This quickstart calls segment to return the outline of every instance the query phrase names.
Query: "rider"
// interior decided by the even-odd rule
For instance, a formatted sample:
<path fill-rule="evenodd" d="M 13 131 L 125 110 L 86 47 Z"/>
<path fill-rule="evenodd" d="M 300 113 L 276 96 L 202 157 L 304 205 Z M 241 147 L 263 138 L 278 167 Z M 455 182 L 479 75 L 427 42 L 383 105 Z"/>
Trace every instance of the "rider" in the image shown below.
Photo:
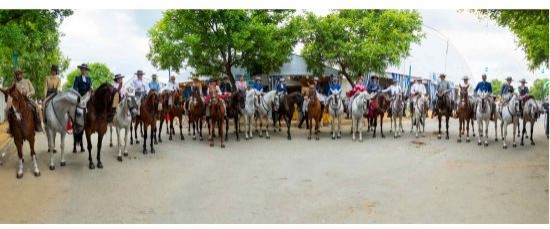
<path fill-rule="evenodd" d="M 123 78 L 125 77 L 120 74 L 116 74 L 114 79 L 114 83 L 111 85 L 115 88 L 116 88 L 119 93 L 120 98 L 121 98 L 125 95 L 126 91 L 124 87 L 123 86 Z"/>
<path fill-rule="evenodd" d="M 138 116 L 140 113 L 140 108 L 141 102 L 145 97 L 145 96 L 149 91 L 150 90 L 148 85 L 143 78 L 143 74 L 144 76 L 146 74 L 141 70 L 139 70 L 134 74 L 138 77 L 132 81 L 131 86 L 131 87 L 135 93 L 138 103 Z"/>
<path fill-rule="evenodd" d="M 279 81 L 279 83 L 276 88 L 276 93 L 277 95 L 282 93 L 284 94 L 288 93 L 286 85 L 285 80 L 282 76 Z"/>
<path fill-rule="evenodd" d="M 169 82 L 164 86 L 163 91 L 165 91 L 172 92 L 177 90 L 179 86 L 178 85 L 175 81 L 176 78 L 175 75 L 171 75 L 170 78 Z"/>
<path fill-rule="evenodd" d="M 377 93 L 381 91 L 381 88 L 378 82 L 378 77 L 377 75 L 373 75 L 371 76 L 371 80 L 367 85 L 367 91 L 369 94 L 373 93 Z"/>
<path fill-rule="evenodd" d="M 20 69 L 15 69 L 14 74 L 16 80 L 14 83 L 18 91 L 24 96 L 26 100 L 30 105 L 30 106 L 35 124 L 35 131 L 40 132 L 42 131 L 42 126 L 40 118 L 38 116 L 37 109 L 38 105 L 34 101 L 29 98 L 34 95 L 35 91 L 33 86 L 31 82 L 27 79 L 23 79 L 23 71 Z M 10 108 L 11 110 L 13 102 L 12 98 L 8 96 L 7 102 L 5 111 L 7 115 Z M 7 131 L 10 133 L 11 129 Z"/>
<path fill-rule="evenodd" d="M 426 93 L 426 89 L 424 85 L 425 84 L 420 83 L 420 81 L 418 78 L 414 78 L 414 83 L 411 87 L 411 93 L 410 106 L 411 118 L 414 114 L 414 107 L 413 102 L 418 100 L 420 98 L 424 98 L 424 97 Z"/>
<path fill-rule="evenodd" d="M 52 65 L 51 68 L 51 75 L 46 78 L 44 94 L 45 96 L 44 98 L 50 97 L 52 95 L 56 94 L 60 91 L 61 87 L 61 80 L 59 76 L 58 77 L 59 69 L 57 65 Z"/>
<path fill-rule="evenodd" d="M 440 74 L 439 76 L 440 80 L 438 84 L 437 85 L 436 90 L 438 95 L 441 95 L 445 93 L 449 93 L 451 91 L 451 87 L 449 82 L 445 80 L 446 76 L 445 74 Z M 436 114 L 438 110 L 435 105 L 437 102 L 438 97 L 436 97 L 436 101 L 435 99 L 432 105 L 434 105 L 433 106 L 431 118 Z M 453 111 L 453 105 L 449 102 L 451 101 L 446 101 L 450 103 L 451 115 Z M 450 100 L 450 97 L 449 96 L 446 98 Z"/>
<path fill-rule="evenodd" d="M 231 93 L 231 83 L 229 82 L 229 78 L 226 76 L 224 76 L 223 81 L 219 86 L 220 89 L 223 94 L 230 93 Z"/>
<path fill-rule="evenodd" d="M 160 85 L 157 80 L 157 76 L 156 74 L 152 74 L 152 80 L 153 81 L 149 82 L 148 87 L 149 85 L 150 90 L 154 90 L 158 92 L 160 92 Z"/>
<path fill-rule="evenodd" d="M 253 85 L 253 90 L 254 90 L 259 93 L 262 93 L 263 91 L 264 86 L 263 85 L 261 82 L 261 78 L 256 76 L 255 81 Z"/>
<path fill-rule="evenodd" d="M 88 75 L 88 71 L 90 70 L 86 64 L 83 64 L 77 67 L 80 69 L 81 74 L 74 79 L 73 88 L 78 91 L 81 96 L 82 96 L 92 90 L 92 80 Z"/>
<path fill-rule="evenodd" d="M 474 96 L 477 97 L 477 93 L 479 92 L 483 92 L 487 93 L 492 94 L 492 85 L 488 82 L 487 81 L 487 76 L 486 74 L 482 74 L 482 81 L 477 84 L 475 89 L 474 90 Z M 490 118 L 491 121 L 494 120 L 494 109 L 495 111 L 494 103 L 491 107 L 491 111 Z M 477 102 L 474 110 L 475 112 L 477 109 Z"/>
<path fill-rule="evenodd" d="M 210 79 L 207 91 L 207 95 L 205 99 L 205 103 L 207 104 L 206 109 L 206 117 L 210 117 L 209 108 L 208 104 L 209 106 L 210 99 L 216 95 L 222 95 L 222 93 L 219 86 L 217 85 L 217 81 L 214 79 Z"/>
<path fill-rule="evenodd" d="M 514 89 L 512 85 L 511 87 L 512 77 L 508 77 L 507 76 L 506 81 L 501 87 L 501 91 L 500 95 L 501 99 L 501 103 L 502 105 L 506 105 L 511 98 L 513 93 L 514 93 Z"/>
<path fill-rule="evenodd" d="M 332 79 L 332 83 L 330 85 L 330 90 L 332 95 L 340 95 L 342 91 L 341 86 L 339 83 L 338 77 L 333 77 Z"/>
<path fill-rule="evenodd" d="M 474 105 L 472 97 L 473 93 L 473 87 L 468 83 L 469 78 L 466 74 L 462 79 L 463 79 L 463 83 L 462 81 L 459 85 L 458 95 L 461 95 L 463 89 L 466 90 L 467 95 L 470 103 L 470 106 L 473 108 Z M 474 121 L 475 119 L 475 111 L 474 113 Z"/>
<path fill-rule="evenodd" d="M 392 85 L 385 89 L 381 90 L 381 93 L 385 93 L 389 92 L 391 98 L 393 99 L 396 94 L 401 93 L 401 89 L 399 85 L 397 84 L 397 80 L 393 79 L 392 81 Z"/>
<path fill-rule="evenodd" d="M 314 81 L 313 85 L 310 85 L 310 90 L 315 90 L 318 99 L 321 104 L 321 110 L 324 110 L 325 96 L 323 93 L 323 89 L 320 83 L 319 84 L 319 79 L 318 77 L 314 77 Z M 312 86 L 314 87 L 311 87 Z"/>
<path fill-rule="evenodd" d="M 244 79 L 244 76 L 241 75 L 239 79 L 240 80 L 235 83 L 236 85 L 236 87 L 238 91 L 247 91 L 247 83 Z"/>
<path fill-rule="evenodd" d="M 519 86 L 518 87 L 519 96 L 520 100 L 520 109 L 522 117 L 523 117 L 523 107 L 525 103 L 531 96 L 529 93 L 529 90 L 527 86 L 526 85 L 526 80 L 524 79 L 522 79 L 519 81 L 521 85 Z"/>

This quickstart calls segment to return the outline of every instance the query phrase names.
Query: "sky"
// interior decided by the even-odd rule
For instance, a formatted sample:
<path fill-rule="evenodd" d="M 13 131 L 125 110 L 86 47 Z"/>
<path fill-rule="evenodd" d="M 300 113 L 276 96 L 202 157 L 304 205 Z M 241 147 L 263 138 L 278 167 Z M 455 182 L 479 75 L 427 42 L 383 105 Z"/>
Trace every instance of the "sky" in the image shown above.
<path fill-rule="evenodd" d="M 431 77 L 433 73 L 447 73 L 448 79 L 458 82 L 464 75 L 468 75 L 473 82 L 480 81 L 482 73 L 487 72 L 489 80 L 494 78 L 503 79 L 508 76 L 514 77 L 516 84 L 519 79 L 524 78 L 530 83 L 535 79 L 543 76 L 548 77 L 548 70 L 544 68 L 544 73 L 539 69 L 532 72 L 528 70 L 524 52 L 516 46 L 514 34 L 507 29 L 500 27 L 488 20 L 481 20 L 471 13 L 453 10 L 419 10 L 423 20 L 423 31 L 427 36 L 418 44 L 412 44 L 410 52 L 410 56 L 404 59 L 399 66 L 392 66 L 387 70 L 407 74 L 410 67 L 412 75 L 426 77 Z M 162 11 L 158 10 L 75 10 L 74 14 L 64 20 L 60 27 L 63 35 L 60 46 L 64 55 L 69 57 L 71 61 L 68 73 L 82 63 L 100 62 L 106 64 L 115 74 L 120 73 L 126 76 L 126 81 L 130 80 L 138 69 L 143 70 L 147 78 L 153 73 L 159 74 L 159 81 L 167 82 L 168 72 L 155 69 L 145 56 L 149 50 L 149 42 L 147 31 L 158 21 L 162 18 Z M 191 69 L 186 69 L 177 74 L 177 81 L 181 81 L 193 73 Z M 314 10 L 315 14 L 325 15 L 329 10 Z M 297 55 L 301 51 L 302 45 L 298 44 L 294 51 Z"/>

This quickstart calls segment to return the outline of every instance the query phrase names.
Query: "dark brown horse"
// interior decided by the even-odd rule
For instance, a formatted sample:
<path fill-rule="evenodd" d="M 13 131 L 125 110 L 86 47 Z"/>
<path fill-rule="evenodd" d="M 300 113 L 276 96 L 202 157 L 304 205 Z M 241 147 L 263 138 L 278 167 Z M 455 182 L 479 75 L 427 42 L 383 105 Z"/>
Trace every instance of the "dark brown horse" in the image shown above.
<path fill-rule="evenodd" d="M 162 108 L 159 112 L 158 118 L 159 120 L 158 138 L 158 142 L 162 143 L 162 139 L 161 137 L 163 124 L 166 122 L 167 130 L 168 135 L 170 130 L 170 129 L 168 124 L 169 120 L 166 120 L 166 116 L 169 114 L 170 110 L 173 105 L 174 101 L 173 100 L 173 92 L 169 91 L 164 91 L 160 93 L 160 103 L 162 104 Z"/>
<path fill-rule="evenodd" d="M 317 93 L 315 89 L 309 89 L 308 96 L 309 101 L 308 104 L 307 103 L 308 107 L 307 109 L 309 122 L 310 123 L 309 130 L 308 140 L 311 140 L 311 137 L 313 128 L 315 128 L 315 139 L 319 141 L 319 128 L 322 116 L 322 113 L 321 104 L 317 96 Z M 315 126 L 313 126 L 313 120 L 315 120 Z"/>
<path fill-rule="evenodd" d="M 169 103 L 169 111 L 168 113 L 170 118 L 169 139 L 170 140 L 172 140 L 172 135 L 175 135 L 174 125 L 173 125 L 175 117 L 176 119 L 177 117 L 179 121 L 180 137 L 181 140 L 185 140 L 184 136 L 182 132 L 183 120 L 183 116 L 186 110 L 183 98 L 183 91 L 179 89 L 176 89 L 178 90 L 172 92 L 170 96 L 172 97 L 172 102 L 171 106 Z"/>
<path fill-rule="evenodd" d="M 107 130 L 108 124 L 112 121 L 115 114 L 117 105 L 115 100 L 115 96 L 118 97 L 118 91 L 112 86 L 110 84 L 104 83 L 95 91 L 93 93 L 86 107 L 85 132 L 87 143 L 87 147 L 89 155 L 89 169 L 96 169 L 92 159 L 92 147 L 91 136 L 94 132 L 98 134 L 97 143 L 97 152 L 96 156 L 97 162 L 97 168 L 103 168 L 101 160 L 101 149 L 103 137 Z"/>
<path fill-rule="evenodd" d="M 214 94 L 208 103 L 210 116 L 209 121 L 210 128 L 209 129 L 209 134 L 210 146 L 213 147 L 214 145 L 214 139 L 216 127 L 218 128 L 221 144 L 221 148 L 225 148 L 224 141 L 223 129 L 223 125 L 225 118 L 225 109 L 221 98 L 216 94 Z"/>
<path fill-rule="evenodd" d="M 23 144 L 25 140 L 29 142 L 31 156 L 34 166 L 34 176 L 40 176 L 40 172 L 38 167 L 34 148 L 35 138 L 35 123 L 29 102 L 25 96 L 21 94 L 14 84 L 13 86 L 7 89 L 0 89 L 3 94 L 4 92 L 6 103 L 8 96 L 12 98 L 12 105 L 8 112 L 8 116 L 7 118 L 13 139 L 16 146 L 19 159 L 19 163 L 16 175 L 17 178 L 23 178 L 23 165 L 24 161 L 23 156 Z"/>
<path fill-rule="evenodd" d="M 158 118 L 161 113 L 162 108 L 161 97 L 159 93 L 155 90 L 150 90 L 146 96 L 140 108 L 140 112 L 141 120 L 143 127 L 143 154 L 147 154 L 147 149 L 146 145 L 147 137 L 147 131 L 149 126 L 150 128 L 151 137 L 150 142 L 150 149 L 151 153 L 155 153 L 154 144 L 154 140 L 156 140 L 156 130 L 157 132 L 156 123 Z"/>
<path fill-rule="evenodd" d="M 462 141 L 461 138 L 464 133 L 465 130 L 466 132 L 466 142 L 470 142 L 469 133 L 469 125 L 471 121 L 472 123 L 472 129 L 473 127 L 473 116 L 474 112 L 473 109 L 473 105 L 468 95 L 467 91 L 468 87 L 461 87 L 461 90 L 459 104 L 456 112 L 459 119 L 459 139 L 456 141 L 460 143 Z"/>
<path fill-rule="evenodd" d="M 390 106 L 391 100 L 387 94 L 379 94 L 370 102 L 369 109 L 370 111 L 368 115 L 368 120 L 369 128 L 368 128 L 370 131 L 370 127 L 373 127 L 373 138 L 377 137 L 376 136 L 376 130 L 378 123 L 377 119 L 380 117 L 380 130 L 382 138 L 386 138 L 385 137 L 383 130 L 383 119 L 384 115 L 387 111 Z"/>
<path fill-rule="evenodd" d="M 292 92 L 294 93 L 275 95 L 275 102 L 274 112 L 277 112 L 278 115 L 277 120 L 274 120 L 274 123 L 278 121 L 282 118 L 285 120 L 287 127 L 287 140 L 291 140 L 290 128 L 293 115 L 296 108 L 295 105 L 301 110 L 304 100 L 303 95 L 299 92 Z"/>
<path fill-rule="evenodd" d="M 439 124 L 438 135 L 438 139 L 441 139 L 441 128 L 442 116 L 445 116 L 446 131 L 446 135 L 445 139 L 449 140 L 449 120 L 452 114 L 452 106 L 451 101 L 449 97 L 449 93 L 437 93 L 436 96 L 437 96 L 437 100 L 435 106 L 435 110 L 437 114 Z"/>
<path fill-rule="evenodd" d="M 236 140 L 240 142 L 239 133 L 239 117 L 241 114 L 241 110 L 244 109 L 245 105 L 245 91 L 236 91 L 227 98 L 226 103 L 226 118 L 225 141 L 229 140 L 228 139 L 229 121 L 229 119 L 233 119 L 234 121 L 236 136 Z"/>
<path fill-rule="evenodd" d="M 202 129 L 203 119 L 205 115 L 205 108 L 203 99 L 200 92 L 200 88 L 199 87 L 195 87 L 194 89 L 193 87 L 193 93 L 190 99 L 189 100 L 189 115 L 188 113 L 189 121 L 189 126 L 191 126 L 192 124 L 193 130 L 193 140 L 196 140 L 196 133 L 198 133 L 200 141 L 203 141 L 202 133 Z"/>

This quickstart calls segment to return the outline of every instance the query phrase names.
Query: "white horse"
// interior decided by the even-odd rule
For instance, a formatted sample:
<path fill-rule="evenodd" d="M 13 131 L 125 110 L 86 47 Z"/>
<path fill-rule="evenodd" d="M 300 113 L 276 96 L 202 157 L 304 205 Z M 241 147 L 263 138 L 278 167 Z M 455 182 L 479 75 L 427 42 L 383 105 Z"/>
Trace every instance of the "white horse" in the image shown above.
<path fill-rule="evenodd" d="M 247 92 L 246 90 L 245 104 L 245 108 L 240 110 L 243 118 L 244 118 L 245 128 L 244 126 L 245 132 L 245 139 L 247 140 L 253 138 L 253 133 L 251 129 L 251 124 L 254 119 L 256 108 L 255 104 L 256 105 L 255 101 L 256 91 L 254 90 L 248 90 Z"/>
<path fill-rule="evenodd" d="M 341 117 L 344 112 L 344 105 L 343 101 L 340 97 L 340 94 L 333 94 L 327 98 L 328 110 L 328 112 L 331 117 L 331 132 L 333 141 L 336 138 L 340 139 L 341 137 Z M 336 119 L 338 122 L 338 132 L 336 137 L 336 133 L 334 130 L 334 126 Z"/>
<path fill-rule="evenodd" d="M 493 102 L 490 93 L 484 92 L 478 93 L 478 98 L 476 104 L 477 109 L 476 110 L 476 116 L 478 125 L 479 135 L 478 141 L 478 145 L 482 146 L 482 138 L 485 137 L 485 141 L 483 143 L 484 146 L 488 146 L 488 132 L 490 121 L 491 111 Z M 495 121 L 495 138 L 497 138 L 497 126 Z"/>
<path fill-rule="evenodd" d="M 424 134 L 425 130 L 425 122 L 427 114 L 428 98 L 424 96 L 419 95 L 413 102 L 414 109 L 414 113 L 412 117 L 411 124 L 411 134 L 413 130 L 413 126 L 416 126 L 416 130 L 415 137 L 418 138 L 420 130 L 420 126 L 422 126 L 422 130 L 421 133 Z"/>
<path fill-rule="evenodd" d="M 507 128 L 509 124 L 513 124 L 513 130 L 512 134 L 513 140 L 513 147 L 517 147 L 515 140 L 516 137 L 515 134 L 519 124 L 519 118 L 521 114 L 519 100 L 517 95 L 513 94 L 510 100 L 507 105 L 503 106 L 500 103 L 498 109 L 497 116 L 501 121 L 501 135 L 503 142 L 503 149 L 507 149 L 506 139 L 507 135 Z"/>
<path fill-rule="evenodd" d="M 390 104 L 391 114 L 390 134 L 395 128 L 394 137 L 395 138 L 400 137 L 403 132 L 403 128 L 402 121 L 404 108 L 403 93 L 399 92 L 395 94 L 393 99 Z M 399 127 L 397 123 L 397 122 L 399 119 Z"/>
<path fill-rule="evenodd" d="M 530 132 L 530 137 L 531 145 L 535 145 L 535 143 L 533 140 L 533 128 L 535 123 L 539 116 L 539 109 L 537 104 L 533 98 L 531 96 L 525 103 L 523 107 L 523 127 L 521 141 L 520 145 L 523 146 L 524 144 L 524 136 L 527 132 L 527 130 L 526 125 L 528 121 L 531 125 Z"/>
<path fill-rule="evenodd" d="M 66 161 L 64 157 L 65 147 L 65 137 L 67 133 L 66 126 L 68 120 L 71 119 L 74 128 L 74 132 L 78 133 L 83 131 L 85 119 L 85 110 L 86 104 L 90 97 L 87 93 L 83 98 L 75 89 L 70 89 L 64 92 L 60 92 L 51 99 L 46 105 L 44 112 L 44 118 L 46 123 L 45 130 L 48 141 L 48 152 L 52 151 L 50 158 L 50 163 L 49 167 L 51 171 L 55 169 L 54 158 L 54 153 L 56 153 L 55 146 L 55 142 L 56 134 L 59 133 L 61 137 L 60 140 L 61 159 L 60 166 L 66 166 Z"/>
<path fill-rule="evenodd" d="M 118 161 L 122 161 L 121 149 L 121 145 L 120 130 L 124 129 L 125 133 L 124 138 L 124 156 L 127 157 L 128 155 L 127 146 L 128 138 L 128 134 L 131 133 L 131 128 L 130 128 L 132 120 L 137 114 L 138 109 L 137 100 L 134 93 L 132 91 L 128 91 L 125 96 L 116 108 L 116 113 L 110 126 L 110 140 L 112 143 L 112 126 L 115 126 L 116 129 L 118 153 L 117 158 Z"/>
<path fill-rule="evenodd" d="M 276 91 L 273 90 L 264 94 L 256 93 L 254 103 L 260 120 L 260 128 L 259 137 L 263 137 L 263 120 L 265 117 L 266 129 L 266 138 L 268 139 L 270 138 L 269 133 L 269 118 L 274 111 L 273 110 Z M 257 120 L 255 123 L 255 128 L 257 132 Z"/>
<path fill-rule="evenodd" d="M 355 141 L 355 136 L 356 132 L 359 132 L 359 142 L 363 142 L 362 135 L 362 131 L 364 124 L 364 115 L 368 110 L 368 101 L 371 99 L 369 94 L 366 92 L 361 92 L 352 100 L 351 105 L 352 130 L 352 140 Z"/>

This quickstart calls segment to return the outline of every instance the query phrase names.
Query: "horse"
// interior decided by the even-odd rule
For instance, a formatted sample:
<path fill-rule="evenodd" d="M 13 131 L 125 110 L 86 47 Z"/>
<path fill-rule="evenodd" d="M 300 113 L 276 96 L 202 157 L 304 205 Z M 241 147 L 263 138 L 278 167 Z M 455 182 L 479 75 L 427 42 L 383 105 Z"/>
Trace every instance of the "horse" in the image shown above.
<path fill-rule="evenodd" d="M 163 124 L 166 122 L 166 126 L 167 134 L 169 134 L 170 130 L 168 122 L 170 121 L 166 119 L 166 118 L 169 113 L 170 109 L 174 103 L 172 94 L 174 93 L 172 91 L 168 91 L 164 91 L 159 93 L 160 97 L 160 104 L 162 104 L 162 106 L 159 111 L 158 117 L 159 121 L 158 138 L 158 142 L 162 143 L 162 139 L 161 137 Z M 155 139 L 155 144 L 157 143 Z"/>
<path fill-rule="evenodd" d="M 469 130 L 470 122 L 474 123 L 473 122 L 473 114 L 474 116 L 473 105 L 467 92 L 467 87 L 465 88 L 463 87 L 460 94 L 459 104 L 457 110 L 457 115 L 459 119 L 459 139 L 457 139 L 458 144 L 459 143 L 463 140 L 461 140 L 462 136 L 464 133 L 465 130 L 466 132 L 466 142 L 470 142 L 469 134 Z M 473 126 L 472 124 L 472 128 L 473 130 Z"/>
<path fill-rule="evenodd" d="M 152 154 L 156 153 L 154 147 L 154 140 L 156 140 L 156 135 L 157 131 L 156 124 L 157 120 L 162 112 L 162 104 L 161 95 L 155 90 L 150 90 L 144 100 L 140 108 L 140 114 L 144 132 L 143 135 L 143 154 L 147 154 L 147 149 L 146 145 L 147 137 L 147 130 L 149 126 L 150 128 L 151 137 L 150 142 L 150 151 Z"/>
<path fill-rule="evenodd" d="M 331 94 L 327 99 L 327 108 L 328 112 L 331 117 L 332 121 L 331 122 L 331 131 L 332 139 L 340 139 L 341 137 L 341 117 L 344 112 L 344 101 L 341 99 L 339 94 Z M 338 131 L 337 136 L 335 130 L 334 132 L 335 125 L 335 121 L 337 120 L 338 122 Z"/>
<path fill-rule="evenodd" d="M 0 89 L 1 92 L 5 94 L 5 103 L 9 95 L 12 99 L 12 105 L 8 112 L 7 120 L 16 146 L 19 159 L 19 163 L 16 175 L 18 179 L 23 177 L 23 165 L 24 161 L 23 156 L 23 144 L 25 140 L 29 142 L 30 149 L 34 167 L 34 174 L 37 178 L 41 174 L 39 170 L 36 158 L 34 146 L 35 140 L 35 125 L 38 125 L 34 121 L 31 105 L 27 98 L 20 92 L 14 84 L 14 85 L 7 89 Z"/>
<path fill-rule="evenodd" d="M 301 108 L 303 104 L 304 100 L 303 95 L 299 92 L 295 92 L 288 94 L 280 94 L 277 96 L 275 96 L 274 102 L 274 106 L 273 111 L 278 113 L 278 119 L 273 121 L 280 121 L 281 117 L 284 119 L 287 127 L 287 140 L 291 140 L 290 128 L 293 115 L 296 108 L 295 107 Z"/>
<path fill-rule="evenodd" d="M 523 106 L 523 127 L 521 141 L 520 145 L 524 147 L 524 136 L 527 132 L 527 130 L 526 125 L 528 121 L 531 125 L 530 132 L 530 137 L 531 145 L 535 145 L 535 143 L 533 140 L 533 128 L 535 123 L 538 118 L 539 114 L 538 106 L 533 98 L 534 97 L 529 97 Z"/>
<path fill-rule="evenodd" d="M 359 142 L 363 142 L 362 135 L 362 131 L 364 123 L 363 120 L 365 114 L 368 110 L 368 103 L 370 99 L 370 95 L 366 92 L 361 92 L 352 100 L 351 105 L 352 131 L 352 141 L 356 141 L 355 135 L 357 131 L 359 134 Z"/>
<path fill-rule="evenodd" d="M 209 109 L 210 116 L 209 120 L 211 128 L 209 128 L 209 134 L 210 146 L 213 147 L 214 145 L 214 139 L 216 126 L 218 127 L 219 135 L 221 143 L 221 148 L 225 148 L 224 142 L 223 127 L 224 122 L 225 118 L 225 108 L 222 99 L 216 93 L 210 100 L 208 105 Z"/>
<path fill-rule="evenodd" d="M 416 126 L 415 138 L 419 138 L 420 126 L 422 126 L 422 130 L 421 133 L 425 133 L 425 122 L 428 110 L 428 101 L 429 101 L 428 97 L 425 97 L 418 95 L 414 101 L 413 100 L 414 114 L 412 115 L 411 126 L 411 134 L 413 126 Z"/>
<path fill-rule="evenodd" d="M 73 124 L 74 131 L 81 133 L 83 129 L 85 121 L 84 113 L 85 105 L 90 98 L 89 94 L 86 94 L 83 98 L 75 89 L 71 89 L 58 93 L 47 100 L 44 110 L 45 130 L 48 141 L 48 152 L 52 151 L 50 158 L 49 170 L 55 170 L 54 159 L 54 153 L 56 153 L 55 146 L 55 142 L 56 134 L 59 133 L 61 142 L 60 141 L 61 160 L 60 165 L 65 167 L 66 163 L 64 155 L 65 150 L 65 137 L 67 133 L 66 124 L 69 118 Z"/>
<path fill-rule="evenodd" d="M 478 126 L 479 133 L 478 144 L 480 147 L 482 144 L 482 139 L 484 135 L 485 137 L 484 146 L 488 146 L 488 132 L 490 121 L 492 105 L 492 98 L 490 94 L 486 92 L 482 92 L 478 94 L 477 108 L 476 111 L 476 115 Z M 497 138 L 497 127 L 495 122 L 495 138 Z M 485 129 L 485 135 L 483 133 Z"/>
<path fill-rule="evenodd" d="M 242 91 L 236 91 L 229 96 L 225 102 L 226 102 L 226 109 L 225 122 L 226 126 L 225 133 L 225 141 L 229 140 L 228 139 L 229 121 L 232 118 L 234 121 L 236 136 L 236 140 L 240 142 L 239 131 L 239 116 L 241 112 L 241 110 L 245 108 L 245 100 L 246 92 Z"/>
<path fill-rule="evenodd" d="M 445 116 L 445 124 L 446 130 L 445 135 L 446 133 L 445 139 L 449 140 L 449 120 L 452 115 L 452 105 L 449 97 L 449 93 L 447 92 L 445 93 L 438 93 L 436 94 L 437 98 L 435 106 L 435 110 L 437 111 L 438 123 L 439 123 L 438 128 L 438 139 L 441 139 L 442 116 Z"/>
<path fill-rule="evenodd" d="M 260 127 L 259 136 L 263 138 L 263 118 L 265 118 L 266 128 L 266 139 L 270 139 L 269 132 L 269 124 L 268 122 L 270 114 L 273 112 L 273 108 L 275 105 L 275 99 L 276 91 L 271 91 L 262 95 L 262 94 L 258 92 L 254 92 L 255 96 L 254 104 L 258 113 L 258 117 L 260 120 Z M 257 132 L 257 126 L 257 120 L 255 123 L 255 128 Z M 279 102 L 279 100 L 276 101 Z"/>
<path fill-rule="evenodd" d="M 255 91 L 253 90 L 248 90 L 247 92 L 246 90 L 245 100 L 245 104 L 244 108 L 240 109 L 240 111 L 244 118 L 245 130 L 245 139 L 247 140 L 253 138 L 253 133 L 251 129 L 251 124 L 254 119 L 256 109 L 255 96 Z"/>
<path fill-rule="evenodd" d="M 404 131 L 403 132 L 402 120 L 404 113 L 404 101 L 403 96 L 404 96 L 402 92 L 399 92 L 394 95 L 394 97 L 390 103 L 390 109 L 388 113 L 391 114 L 390 117 L 391 122 L 390 125 L 390 134 L 395 127 L 394 135 L 394 139 L 401 135 Z M 398 126 L 397 121 L 399 118 L 399 129 Z"/>
<path fill-rule="evenodd" d="M 513 126 L 512 138 L 513 136 L 513 147 L 517 147 L 515 140 L 516 138 L 515 131 L 516 133 L 516 128 L 519 124 L 519 116 L 521 115 L 519 97 L 514 93 L 508 103 L 505 106 L 499 103 L 498 107 L 497 118 L 501 120 L 501 135 L 503 142 L 503 149 L 507 149 L 506 139 L 507 135 L 507 127 L 511 122 Z"/>
<path fill-rule="evenodd" d="M 321 121 L 322 115 L 321 103 L 320 102 L 317 96 L 317 94 L 315 90 L 310 89 L 308 95 L 309 99 L 308 106 L 308 116 L 310 124 L 311 124 L 309 130 L 308 140 L 311 140 L 311 135 L 312 133 L 314 127 L 315 129 L 314 133 L 315 135 L 315 139 L 319 141 L 319 126 Z M 313 126 L 313 120 L 315 120 L 315 126 Z"/>
<path fill-rule="evenodd" d="M 175 135 L 175 132 L 173 123 L 175 118 L 178 118 L 179 121 L 180 137 L 181 140 L 185 140 L 182 130 L 183 126 L 183 116 L 186 110 L 184 101 L 183 100 L 183 91 L 179 89 L 175 90 L 171 95 L 173 103 L 172 104 L 168 104 L 169 111 L 168 113 L 170 118 L 169 139 L 170 140 L 172 140 L 172 135 Z"/>
<path fill-rule="evenodd" d="M 203 119 L 205 115 L 205 107 L 203 99 L 200 93 L 200 89 L 198 87 L 194 88 L 192 96 L 189 101 L 189 125 L 190 127 L 192 124 L 193 129 L 193 140 L 196 140 L 196 131 L 198 132 L 200 141 L 203 141 L 202 132 L 202 127 Z"/>
<path fill-rule="evenodd" d="M 380 117 L 380 130 L 382 138 L 386 138 L 383 132 L 383 118 L 390 105 L 391 100 L 389 99 L 387 94 L 378 94 L 370 103 L 370 107 L 371 109 L 368 116 L 369 116 L 369 126 L 373 126 L 374 128 L 373 134 L 373 138 L 376 138 L 376 130 L 378 122 L 377 123 L 377 118 Z"/>
<path fill-rule="evenodd" d="M 112 126 L 115 126 L 117 137 L 117 143 L 118 151 L 117 160 L 122 162 L 121 147 L 121 143 L 120 134 L 122 128 L 125 132 L 124 137 L 124 157 L 128 156 L 127 148 L 128 136 L 129 132 L 131 136 L 131 124 L 132 120 L 137 114 L 137 102 L 134 93 L 129 91 L 125 95 L 116 108 L 116 113 L 113 119 L 111 126 L 111 140 L 112 138 Z"/>

